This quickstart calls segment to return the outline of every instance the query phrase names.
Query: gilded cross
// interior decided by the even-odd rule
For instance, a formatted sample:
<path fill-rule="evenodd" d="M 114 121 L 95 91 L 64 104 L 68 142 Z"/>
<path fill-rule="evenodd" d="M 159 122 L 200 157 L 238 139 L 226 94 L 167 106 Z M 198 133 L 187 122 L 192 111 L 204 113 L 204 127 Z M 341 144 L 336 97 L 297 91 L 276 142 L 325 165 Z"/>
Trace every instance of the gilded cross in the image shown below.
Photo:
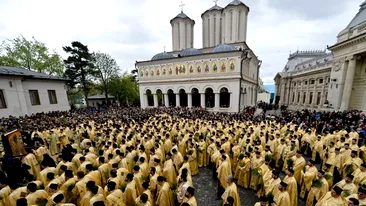
<path fill-rule="evenodd" d="M 183 7 L 186 5 L 182 2 L 184 1 L 181 1 L 181 4 L 178 6 L 181 7 L 181 11 L 183 14 Z"/>

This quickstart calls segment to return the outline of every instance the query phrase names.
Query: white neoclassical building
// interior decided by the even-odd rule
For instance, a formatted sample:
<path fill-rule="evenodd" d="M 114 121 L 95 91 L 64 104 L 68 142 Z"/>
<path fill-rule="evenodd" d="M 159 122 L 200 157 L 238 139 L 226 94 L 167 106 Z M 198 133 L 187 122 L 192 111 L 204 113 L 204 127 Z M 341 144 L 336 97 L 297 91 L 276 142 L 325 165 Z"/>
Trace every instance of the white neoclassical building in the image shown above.
<path fill-rule="evenodd" d="M 332 52 L 320 51 L 297 51 L 289 56 L 288 62 L 282 72 L 278 73 L 275 77 L 276 91 L 276 101 L 281 105 L 287 106 L 291 109 L 299 109 L 336 110 L 351 110 L 353 109 L 366 111 L 366 0 L 360 6 L 359 11 L 345 29 L 338 34 L 336 43 L 328 48 Z"/>
<path fill-rule="evenodd" d="M 156 54 L 151 60 L 137 62 L 136 67 L 139 73 L 139 84 L 141 108 L 164 106 L 179 107 L 202 107 L 209 111 L 222 112 L 239 112 L 247 106 L 255 105 L 256 101 L 259 72 L 261 62 L 246 43 L 247 27 L 247 21 L 249 9 L 245 4 L 238 0 L 234 0 L 223 8 L 216 4 L 202 14 L 203 28 L 203 48 L 194 50 L 194 27 L 195 21 L 182 12 L 170 21 L 172 28 L 173 51 Z"/>

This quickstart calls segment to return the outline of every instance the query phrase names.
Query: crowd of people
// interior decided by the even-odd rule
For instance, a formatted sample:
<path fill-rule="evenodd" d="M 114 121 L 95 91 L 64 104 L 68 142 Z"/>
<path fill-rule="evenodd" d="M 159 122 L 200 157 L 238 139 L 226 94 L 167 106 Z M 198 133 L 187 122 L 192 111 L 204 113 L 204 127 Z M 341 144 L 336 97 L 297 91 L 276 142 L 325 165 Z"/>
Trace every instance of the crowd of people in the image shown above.
<path fill-rule="evenodd" d="M 63 205 L 158 206 L 197 206 L 195 188 L 191 177 L 199 174 L 199 167 L 210 167 L 218 181 L 217 190 L 217 198 L 222 200 L 222 205 L 229 206 L 245 205 L 238 192 L 238 187 L 254 190 L 260 201 L 254 206 L 297 206 L 300 198 L 308 205 L 340 205 L 366 205 L 366 149 L 364 142 L 366 127 L 365 114 L 359 111 L 339 112 L 318 112 L 306 110 L 293 112 L 285 111 L 279 116 L 255 116 L 254 108 L 249 108 L 244 112 L 236 114 L 211 113 L 201 109 L 173 108 L 162 108 L 148 109 L 132 108 L 124 109 L 112 108 L 103 112 L 79 110 L 0 119 L 0 131 L 2 135 L 14 129 L 21 129 L 26 153 L 20 157 L 3 155 L 0 176 L 0 205 Z"/>

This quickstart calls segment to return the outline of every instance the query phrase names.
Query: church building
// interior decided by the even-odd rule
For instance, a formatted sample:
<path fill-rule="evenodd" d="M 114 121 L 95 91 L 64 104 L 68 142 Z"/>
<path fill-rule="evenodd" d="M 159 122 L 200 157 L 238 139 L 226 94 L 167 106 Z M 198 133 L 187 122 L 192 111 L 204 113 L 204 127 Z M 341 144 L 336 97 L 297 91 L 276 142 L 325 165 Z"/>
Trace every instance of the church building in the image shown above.
<path fill-rule="evenodd" d="M 159 53 L 153 56 L 151 60 L 136 62 L 138 73 L 141 107 L 144 108 L 164 106 L 175 107 L 201 107 L 209 111 L 220 112 L 238 112 L 249 106 L 254 106 L 256 102 L 259 72 L 261 62 L 246 43 L 249 7 L 239 0 L 234 0 L 224 7 L 220 7 L 216 4 L 201 14 L 202 20 L 203 44 L 201 49 L 194 49 L 194 29 L 195 21 L 182 12 L 170 20 L 172 31 L 172 45 L 173 51 Z"/>
<path fill-rule="evenodd" d="M 276 88 L 276 102 L 281 106 L 286 106 L 291 109 L 338 110 L 361 110 L 366 111 L 366 0 L 360 6 L 359 11 L 348 25 L 338 34 L 336 44 L 327 48 L 332 52 L 320 51 L 298 51 L 290 55 L 287 63 L 282 72 L 277 73 L 274 79 Z"/>

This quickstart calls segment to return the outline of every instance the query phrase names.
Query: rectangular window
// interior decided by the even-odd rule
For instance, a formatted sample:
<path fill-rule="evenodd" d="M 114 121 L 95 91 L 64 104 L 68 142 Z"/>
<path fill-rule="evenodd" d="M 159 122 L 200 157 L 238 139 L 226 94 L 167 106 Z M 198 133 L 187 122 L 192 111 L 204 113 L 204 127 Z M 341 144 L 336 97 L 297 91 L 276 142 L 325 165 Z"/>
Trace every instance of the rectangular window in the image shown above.
<path fill-rule="evenodd" d="M 322 84 L 323 83 L 323 79 L 319 79 L 319 84 Z"/>
<path fill-rule="evenodd" d="M 294 86 L 296 86 L 296 82 L 295 81 Z"/>
<path fill-rule="evenodd" d="M 313 96 L 313 92 L 310 92 L 309 100 L 309 104 L 312 104 Z"/>
<path fill-rule="evenodd" d="M 311 80 L 310 83 L 311 85 L 315 84 L 315 80 Z"/>
<path fill-rule="evenodd" d="M 57 104 L 57 100 L 56 91 L 54 90 L 48 90 L 48 93 L 50 104 Z"/>
<path fill-rule="evenodd" d="M 317 95 L 317 105 L 320 105 L 321 97 L 321 92 L 318 92 Z"/>
<path fill-rule="evenodd" d="M 292 102 L 295 102 L 295 92 L 293 92 Z"/>
<path fill-rule="evenodd" d="M 31 103 L 31 105 L 40 105 L 40 101 L 39 97 L 38 90 L 29 90 L 30 99 Z"/>
<path fill-rule="evenodd" d="M 304 92 L 303 97 L 303 103 L 305 103 L 306 99 L 306 92 Z"/>
<path fill-rule="evenodd" d="M 328 92 L 326 92 L 325 95 L 325 100 L 327 100 L 328 96 Z"/>
<path fill-rule="evenodd" d="M 7 108 L 5 98 L 3 91 L 4 90 L 0 90 L 0 109 L 2 109 Z"/>
<path fill-rule="evenodd" d="M 300 92 L 298 92 L 297 101 L 297 103 L 300 103 Z"/>
<path fill-rule="evenodd" d="M 307 85 L 308 83 L 308 81 L 304 81 L 306 82 L 303 84 Z"/>

